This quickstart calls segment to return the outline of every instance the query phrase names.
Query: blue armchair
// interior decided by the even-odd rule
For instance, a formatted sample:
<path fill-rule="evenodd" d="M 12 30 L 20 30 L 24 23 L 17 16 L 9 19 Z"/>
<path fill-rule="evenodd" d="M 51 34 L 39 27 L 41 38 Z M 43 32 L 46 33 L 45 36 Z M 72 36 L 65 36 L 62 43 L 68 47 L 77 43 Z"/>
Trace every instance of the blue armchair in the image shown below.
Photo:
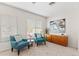
<path fill-rule="evenodd" d="M 35 42 L 37 45 L 37 46 L 42 43 L 44 43 L 46 46 L 46 38 L 45 37 L 41 37 L 43 36 L 39 33 L 35 33 Z M 38 36 L 39 36 L 39 37 L 38 38 Z"/>
<path fill-rule="evenodd" d="M 17 42 L 16 41 L 15 37 L 14 36 L 10 36 L 11 48 L 12 53 L 13 51 L 13 49 L 17 49 L 18 53 L 19 56 L 19 54 L 21 49 L 27 46 L 29 50 L 30 47 L 29 46 L 29 41 L 28 43 L 26 39 L 22 39 L 21 41 Z"/>

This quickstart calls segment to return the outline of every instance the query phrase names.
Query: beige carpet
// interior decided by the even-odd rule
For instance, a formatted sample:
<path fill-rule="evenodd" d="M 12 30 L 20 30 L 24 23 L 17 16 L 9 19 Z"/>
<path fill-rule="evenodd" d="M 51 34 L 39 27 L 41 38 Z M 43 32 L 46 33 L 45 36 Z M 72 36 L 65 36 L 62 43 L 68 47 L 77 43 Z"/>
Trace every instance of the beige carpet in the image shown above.
<path fill-rule="evenodd" d="M 75 49 L 74 48 L 64 47 L 53 43 L 47 42 L 47 44 L 45 45 L 41 45 L 37 47 L 36 45 L 35 45 L 28 50 L 27 48 L 26 48 L 22 50 L 21 49 L 20 56 L 79 56 L 79 52 Z M 15 49 L 12 53 L 10 49 L 0 52 L 0 56 L 17 56 L 17 51 Z"/>

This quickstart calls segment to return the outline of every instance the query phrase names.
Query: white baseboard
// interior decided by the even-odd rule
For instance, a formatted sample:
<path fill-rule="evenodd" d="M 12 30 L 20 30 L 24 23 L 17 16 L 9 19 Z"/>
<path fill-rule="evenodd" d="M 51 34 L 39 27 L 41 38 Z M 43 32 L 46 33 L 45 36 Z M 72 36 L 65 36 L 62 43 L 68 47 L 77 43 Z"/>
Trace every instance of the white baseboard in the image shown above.
<path fill-rule="evenodd" d="M 0 52 L 3 51 L 8 50 L 6 49 L 11 49 L 10 44 L 9 42 L 0 42 Z"/>

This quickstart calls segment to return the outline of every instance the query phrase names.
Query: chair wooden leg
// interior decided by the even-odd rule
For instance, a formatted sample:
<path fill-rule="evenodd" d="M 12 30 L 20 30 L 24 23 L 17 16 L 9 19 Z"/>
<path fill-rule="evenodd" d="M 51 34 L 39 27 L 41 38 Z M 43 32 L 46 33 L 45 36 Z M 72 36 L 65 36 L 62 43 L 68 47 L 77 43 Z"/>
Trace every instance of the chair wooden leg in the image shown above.
<path fill-rule="evenodd" d="M 46 45 L 46 42 L 43 43 Z"/>
<path fill-rule="evenodd" d="M 38 42 L 37 45 L 38 47 Z"/>
<path fill-rule="evenodd" d="M 28 50 L 30 47 L 30 45 L 28 45 Z"/>
<path fill-rule="evenodd" d="M 11 48 L 12 53 L 13 52 L 13 48 Z"/>
<path fill-rule="evenodd" d="M 30 45 L 33 46 L 33 43 Z"/>
<path fill-rule="evenodd" d="M 20 50 L 18 50 L 18 57 L 20 53 Z"/>

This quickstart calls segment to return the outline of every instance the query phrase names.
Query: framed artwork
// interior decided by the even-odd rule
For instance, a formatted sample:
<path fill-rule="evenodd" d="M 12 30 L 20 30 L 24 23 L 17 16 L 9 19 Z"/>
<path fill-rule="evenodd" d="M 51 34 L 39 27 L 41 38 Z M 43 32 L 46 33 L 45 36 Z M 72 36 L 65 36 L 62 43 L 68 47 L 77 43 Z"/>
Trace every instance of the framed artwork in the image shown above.
<path fill-rule="evenodd" d="M 50 28 L 51 32 L 55 33 L 59 33 L 64 34 L 65 32 L 66 23 L 64 22 L 66 22 L 65 19 L 60 19 L 58 20 L 50 21 Z"/>

